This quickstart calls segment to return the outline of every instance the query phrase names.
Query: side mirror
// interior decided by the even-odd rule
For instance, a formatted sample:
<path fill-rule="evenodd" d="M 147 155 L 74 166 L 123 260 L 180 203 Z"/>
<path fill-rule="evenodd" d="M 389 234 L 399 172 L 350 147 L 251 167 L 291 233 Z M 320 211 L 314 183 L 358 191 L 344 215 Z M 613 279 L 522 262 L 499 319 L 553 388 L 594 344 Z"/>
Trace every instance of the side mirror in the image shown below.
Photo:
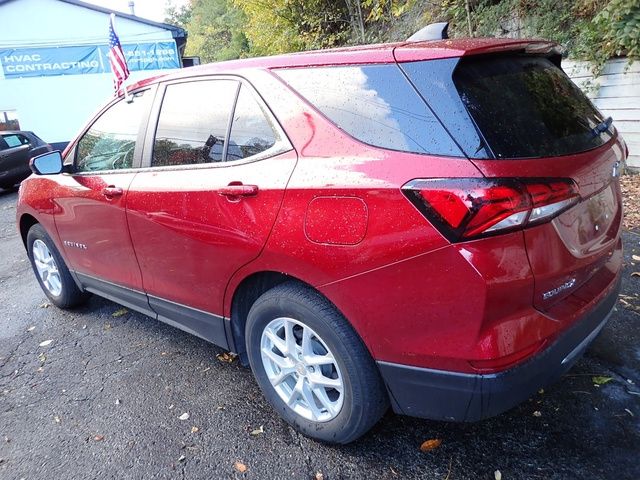
<path fill-rule="evenodd" d="M 61 173 L 63 168 L 63 160 L 60 151 L 51 151 L 35 157 L 30 160 L 30 167 L 33 172 L 38 175 L 49 175 Z"/>

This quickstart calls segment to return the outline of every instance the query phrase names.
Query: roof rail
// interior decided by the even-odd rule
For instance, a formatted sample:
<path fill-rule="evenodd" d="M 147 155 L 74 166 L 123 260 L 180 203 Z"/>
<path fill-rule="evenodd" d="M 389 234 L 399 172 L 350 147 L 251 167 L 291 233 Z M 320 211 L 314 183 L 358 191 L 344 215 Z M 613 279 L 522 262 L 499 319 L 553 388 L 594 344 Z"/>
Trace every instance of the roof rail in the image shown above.
<path fill-rule="evenodd" d="M 409 42 L 416 42 L 432 40 L 439 40 L 448 38 L 448 30 L 449 22 L 440 22 L 427 25 L 415 33 L 406 40 Z"/>

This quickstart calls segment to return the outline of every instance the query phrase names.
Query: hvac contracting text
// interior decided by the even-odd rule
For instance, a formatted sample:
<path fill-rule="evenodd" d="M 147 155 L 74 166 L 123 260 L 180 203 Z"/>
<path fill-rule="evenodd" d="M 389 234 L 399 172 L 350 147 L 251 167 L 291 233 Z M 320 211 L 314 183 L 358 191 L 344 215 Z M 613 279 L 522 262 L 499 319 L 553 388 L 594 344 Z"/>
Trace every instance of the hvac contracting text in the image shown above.
<path fill-rule="evenodd" d="M 0 49 L 0 78 L 10 78 L 107 73 L 111 72 L 107 55 L 109 50 L 108 45 L 87 45 L 85 46 L 42 47 L 7 49 Z M 174 42 L 156 42 L 151 43 L 123 44 L 123 50 L 127 59 L 128 66 L 131 71 L 172 69 L 180 68 L 180 64 L 177 49 Z"/>

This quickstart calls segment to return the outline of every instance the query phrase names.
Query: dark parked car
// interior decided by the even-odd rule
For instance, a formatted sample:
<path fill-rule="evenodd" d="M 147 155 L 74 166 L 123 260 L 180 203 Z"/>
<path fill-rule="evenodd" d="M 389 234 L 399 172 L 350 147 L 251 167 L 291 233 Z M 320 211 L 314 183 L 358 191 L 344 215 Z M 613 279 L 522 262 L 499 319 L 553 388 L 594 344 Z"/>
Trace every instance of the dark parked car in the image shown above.
<path fill-rule="evenodd" d="M 476 39 L 399 43 L 251 59 L 195 67 L 133 85 L 130 98 L 114 97 L 63 152 L 51 152 L 32 160 L 35 174 L 21 185 L 17 221 L 38 281 L 53 303 L 65 309 L 81 303 L 90 292 L 104 296 L 238 353 L 250 366 L 267 399 L 284 419 L 306 435 L 328 442 L 348 443 L 366 432 L 390 406 L 398 413 L 449 421 L 474 421 L 504 412 L 568 370 L 604 326 L 618 296 L 622 262 L 620 168 L 628 152 L 621 136 L 562 71 L 557 46 L 544 41 Z"/>
<path fill-rule="evenodd" d="M 26 178 L 32 173 L 29 164 L 30 159 L 41 154 L 52 150 L 51 146 L 45 142 L 32 132 L 28 131 L 0 131 L 0 188 L 9 189 Z"/>

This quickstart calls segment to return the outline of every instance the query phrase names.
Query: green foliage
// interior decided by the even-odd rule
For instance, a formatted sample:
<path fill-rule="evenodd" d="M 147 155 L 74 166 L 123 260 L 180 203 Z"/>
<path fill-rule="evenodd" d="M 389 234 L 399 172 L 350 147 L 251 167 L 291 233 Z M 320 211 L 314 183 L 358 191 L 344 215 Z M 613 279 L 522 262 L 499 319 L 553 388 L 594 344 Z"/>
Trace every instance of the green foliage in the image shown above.
<path fill-rule="evenodd" d="M 363 9 L 369 12 L 366 18 L 366 23 L 384 22 L 400 16 L 407 12 L 412 7 L 415 2 L 413 1 L 387 0 L 362 0 L 361 3 Z"/>
<path fill-rule="evenodd" d="M 234 0 L 235 5 L 241 9 L 248 19 L 246 33 L 249 40 L 252 54 L 262 55 L 331 47 L 345 43 L 349 35 L 349 23 L 346 3 L 327 0 Z"/>
<path fill-rule="evenodd" d="M 178 10 L 170 4 L 167 9 L 167 22 L 178 25 L 186 29 L 189 35 L 186 50 L 187 55 L 199 56 L 203 62 L 213 62 L 240 58 L 249 55 L 249 45 L 245 31 L 247 31 L 247 19 L 242 10 L 234 6 L 231 0 L 191 0 L 190 5 L 184 6 Z"/>
<path fill-rule="evenodd" d="M 611 0 L 603 10 L 594 17 L 593 22 L 596 29 L 601 35 L 602 43 L 601 45 L 607 55 L 612 56 L 616 55 L 619 56 L 625 54 L 632 59 L 640 57 L 640 0 Z"/>
<path fill-rule="evenodd" d="M 611 56 L 626 55 L 632 59 L 640 56 L 640 0 L 192 0 L 190 6 L 176 10 L 168 0 L 167 21 L 186 28 L 189 34 L 187 54 L 200 56 L 204 62 L 244 57 L 332 47 L 349 44 L 379 41 L 401 40 L 431 21 L 450 21 L 450 35 L 455 37 L 478 36 L 502 36 L 520 38 L 546 38 L 563 45 L 570 56 L 591 61 L 600 67 Z"/>
<path fill-rule="evenodd" d="M 640 0 L 442 0 L 436 14 L 450 21 L 450 31 L 453 36 L 469 36 L 469 22 L 473 36 L 497 36 L 519 38 L 543 38 L 552 40 L 562 45 L 569 56 L 593 62 L 597 72 L 610 57 L 625 55 L 632 59 L 640 57 Z"/>
<path fill-rule="evenodd" d="M 183 5 L 179 8 L 172 4 L 171 0 L 167 0 L 165 8 L 165 18 L 164 22 L 173 25 L 178 26 L 182 28 L 186 28 L 190 21 L 191 17 L 191 7 L 189 4 Z"/>

